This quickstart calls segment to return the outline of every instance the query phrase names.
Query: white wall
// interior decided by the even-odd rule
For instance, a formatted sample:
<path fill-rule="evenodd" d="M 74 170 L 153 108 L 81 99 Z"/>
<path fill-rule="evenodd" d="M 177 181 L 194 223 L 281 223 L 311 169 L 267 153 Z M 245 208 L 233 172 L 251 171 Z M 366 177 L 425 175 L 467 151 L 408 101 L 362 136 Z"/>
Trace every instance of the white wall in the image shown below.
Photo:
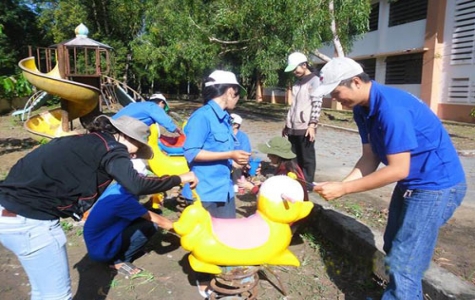
<path fill-rule="evenodd" d="M 381 83 L 385 84 L 385 57 L 391 52 L 393 55 L 405 53 L 403 51 L 423 48 L 425 39 L 425 35 L 426 19 L 391 27 L 388 27 L 389 17 L 389 4 L 384 0 L 380 2 L 378 30 L 367 33 L 353 43 L 353 47 L 350 53 L 346 53 L 346 56 L 359 59 L 377 57 L 376 68 L 376 73 L 375 80 Z M 420 84 L 412 84 L 408 85 L 392 85 L 408 91 L 417 96 L 420 96 Z M 332 43 L 319 49 L 320 52 L 330 57 L 334 57 L 334 48 Z"/>

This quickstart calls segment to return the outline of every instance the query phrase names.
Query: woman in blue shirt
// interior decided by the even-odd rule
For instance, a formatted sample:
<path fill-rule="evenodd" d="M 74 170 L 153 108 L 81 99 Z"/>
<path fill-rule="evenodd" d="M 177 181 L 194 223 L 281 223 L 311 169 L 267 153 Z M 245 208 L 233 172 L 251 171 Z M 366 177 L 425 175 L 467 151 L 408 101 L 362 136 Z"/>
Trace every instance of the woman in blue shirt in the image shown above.
<path fill-rule="evenodd" d="M 200 184 L 196 186 L 196 191 L 205 207 L 213 217 L 222 218 L 235 218 L 236 212 L 231 172 L 233 161 L 238 164 L 247 165 L 251 153 L 241 150 L 234 150 L 234 137 L 228 110 L 234 109 L 239 99 L 239 89 L 243 87 L 237 82 L 235 75 L 231 72 L 216 70 L 206 79 L 203 93 L 204 105 L 191 115 L 184 130 L 187 137 L 184 146 L 185 156 L 190 168 L 200 180 Z"/>

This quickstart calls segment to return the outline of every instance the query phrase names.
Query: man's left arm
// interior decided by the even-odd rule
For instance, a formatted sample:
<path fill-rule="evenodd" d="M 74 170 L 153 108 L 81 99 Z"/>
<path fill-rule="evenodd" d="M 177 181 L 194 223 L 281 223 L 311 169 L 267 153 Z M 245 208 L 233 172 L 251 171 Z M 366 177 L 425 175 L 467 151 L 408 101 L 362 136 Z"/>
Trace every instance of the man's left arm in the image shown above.
<path fill-rule="evenodd" d="M 320 194 L 325 200 L 332 200 L 340 197 L 349 194 L 367 191 L 385 186 L 392 183 L 397 182 L 407 177 L 409 173 L 411 156 L 410 152 L 402 152 L 395 154 L 387 155 L 388 165 L 377 170 L 361 178 L 349 181 L 339 182 L 326 182 L 316 186 L 314 190 Z"/>
<path fill-rule="evenodd" d="M 321 112 L 322 103 L 323 99 L 322 97 L 316 97 L 310 96 L 311 104 L 311 111 L 310 118 L 305 137 L 306 135 L 312 143 L 315 139 L 316 132 L 316 128 L 318 124 Z"/>

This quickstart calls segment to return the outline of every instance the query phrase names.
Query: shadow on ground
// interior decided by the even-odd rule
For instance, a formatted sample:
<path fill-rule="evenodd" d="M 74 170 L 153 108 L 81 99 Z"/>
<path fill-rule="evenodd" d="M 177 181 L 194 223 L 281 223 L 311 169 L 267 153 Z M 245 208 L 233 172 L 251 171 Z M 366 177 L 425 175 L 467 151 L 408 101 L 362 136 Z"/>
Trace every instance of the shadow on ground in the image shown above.
<path fill-rule="evenodd" d="M 0 155 L 3 155 L 8 153 L 26 150 L 31 149 L 35 146 L 38 145 L 38 142 L 30 138 L 19 139 L 15 138 L 1 138 L 0 141 Z"/>

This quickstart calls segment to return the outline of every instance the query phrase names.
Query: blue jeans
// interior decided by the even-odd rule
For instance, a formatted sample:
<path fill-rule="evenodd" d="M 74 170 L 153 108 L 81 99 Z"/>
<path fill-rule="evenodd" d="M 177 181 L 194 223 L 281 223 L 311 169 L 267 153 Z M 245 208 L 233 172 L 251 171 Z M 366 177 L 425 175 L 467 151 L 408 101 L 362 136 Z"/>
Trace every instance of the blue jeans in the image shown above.
<path fill-rule="evenodd" d="M 127 227 L 122 234 L 122 246 L 120 251 L 116 255 L 113 260 L 113 264 L 117 264 L 125 262 L 131 262 L 141 256 L 144 252 L 143 250 L 146 244 L 155 233 L 157 233 L 157 225 L 150 221 L 142 218 L 138 218 Z"/>
<path fill-rule="evenodd" d="M 203 207 L 209 212 L 212 217 L 217 218 L 221 218 L 225 219 L 236 218 L 236 210 L 235 199 L 234 197 L 230 197 L 227 202 L 202 202 Z"/>
<path fill-rule="evenodd" d="M 26 218 L 19 215 L 15 217 L 8 216 L 2 216 L 1 212 L 4 208 L 0 205 L 0 242 L 17 256 L 25 271 L 28 276 L 31 286 L 31 300 L 59 300 L 72 299 L 71 286 L 67 253 L 66 248 L 66 237 L 60 225 L 59 220 L 38 220 Z"/>
<path fill-rule="evenodd" d="M 455 210 L 461 203 L 466 193 L 466 183 L 460 183 L 450 188 L 439 190 L 406 190 L 396 186 L 390 203 L 388 221 L 384 236 L 384 251 L 388 254 L 385 261 L 387 271 L 389 275 L 389 283 L 381 299 L 386 300 L 398 299 L 402 300 L 411 299 L 409 300 L 423 299 L 422 288 L 422 280 L 424 273 L 429 267 L 436 244 L 439 230 L 442 225 L 446 223 L 453 214 Z"/>

